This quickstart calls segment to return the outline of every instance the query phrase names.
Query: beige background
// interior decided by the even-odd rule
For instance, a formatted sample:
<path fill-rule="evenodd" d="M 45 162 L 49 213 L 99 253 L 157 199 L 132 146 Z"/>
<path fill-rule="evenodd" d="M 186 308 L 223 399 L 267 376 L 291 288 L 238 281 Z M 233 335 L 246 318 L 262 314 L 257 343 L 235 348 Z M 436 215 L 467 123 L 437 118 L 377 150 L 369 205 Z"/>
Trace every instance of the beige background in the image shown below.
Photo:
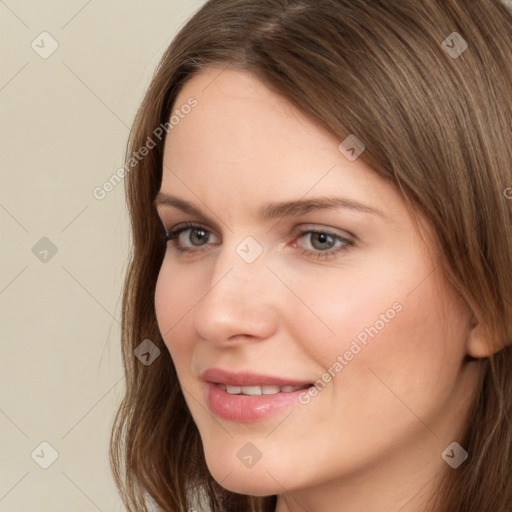
<path fill-rule="evenodd" d="M 108 467 L 107 449 L 111 423 L 124 386 L 119 347 L 120 295 L 130 240 L 121 184 L 99 201 L 91 193 L 122 166 L 126 141 L 134 114 L 160 56 L 184 21 L 202 4 L 202 0 L 122 1 L 107 0 L 51 1 L 0 0 L 0 151 L 1 157 L 0 228 L 2 232 L 0 279 L 1 339 L 0 376 L 0 512 L 106 512 L 123 510 Z M 38 36 L 45 31 L 58 42 L 58 49 L 44 60 L 31 46 L 32 41 L 43 55 L 52 49 L 50 36 Z M 32 459 L 44 464 L 51 461 L 51 449 L 39 443 L 46 441 L 59 453 L 54 463 L 45 470 Z M 54 256 L 44 244 L 32 249 L 45 236 L 58 248 Z"/>

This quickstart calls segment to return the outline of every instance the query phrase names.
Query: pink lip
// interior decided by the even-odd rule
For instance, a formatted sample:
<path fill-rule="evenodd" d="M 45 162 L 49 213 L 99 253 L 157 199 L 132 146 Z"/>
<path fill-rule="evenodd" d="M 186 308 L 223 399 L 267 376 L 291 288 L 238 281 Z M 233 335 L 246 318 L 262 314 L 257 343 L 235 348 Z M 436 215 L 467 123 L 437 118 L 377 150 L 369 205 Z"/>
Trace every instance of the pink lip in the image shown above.
<path fill-rule="evenodd" d="M 291 392 L 282 392 L 271 395 L 248 396 L 244 395 L 232 395 L 221 389 L 217 384 L 223 384 L 234 386 L 274 385 L 281 386 L 306 386 L 312 384 L 308 382 L 250 373 L 234 373 L 211 367 L 200 376 L 205 380 L 205 398 L 211 411 L 218 416 L 225 419 L 242 423 L 247 423 L 265 419 L 297 403 L 299 394 L 305 391 L 302 389 Z"/>
<path fill-rule="evenodd" d="M 208 382 L 205 385 L 205 394 L 206 400 L 211 411 L 216 415 L 227 420 L 243 423 L 248 423 L 265 419 L 295 404 L 299 403 L 298 398 L 300 393 L 304 393 L 304 389 L 286 393 L 282 392 L 272 395 L 246 396 L 248 395 L 232 395 L 223 390 L 216 384 Z"/>
<path fill-rule="evenodd" d="M 246 372 L 240 372 L 236 373 L 223 370 L 219 368 L 211 368 L 202 373 L 201 378 L 207 382 L 216 383 L 220 383 L 232 386 L 244 386 L 267 385 L 271 385 L 284 386 L 288 385 L 293 386 L 304 386 L 312 384 L 312 382 L 306 381 L 301 381 L 297 380 Z"/>

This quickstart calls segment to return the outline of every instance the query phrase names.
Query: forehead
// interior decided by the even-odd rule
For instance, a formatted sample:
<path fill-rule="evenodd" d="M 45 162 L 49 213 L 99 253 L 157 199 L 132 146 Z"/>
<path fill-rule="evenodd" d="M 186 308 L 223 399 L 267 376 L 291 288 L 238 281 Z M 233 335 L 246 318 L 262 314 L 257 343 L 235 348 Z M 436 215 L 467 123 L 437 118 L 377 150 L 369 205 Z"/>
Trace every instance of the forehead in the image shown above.
<path fill-rule="evenodd" d="M 299 178 L 298 174 L 304 174 L 304 167 L 313 168 L 324 174 L 334 165 L 344 164 L 338 149 L 340 142 L 336 136 L 320 125 L 318 121 L 312 120 L 282 97 L 275 94 L 249 72 L 231 69 L 207 68 L 196 75 L 183 87 L 174 104 L 173 113 L 179 112 L 181 107 L 193 98 L 198 104 L 187 114 L 181 116 L 179 122 L 168 134 L 165 149 L 165 163 L 179 170 L 184 166 L 208 172 L 210 176 L 217 170 L 236 171 L 239 177 L 256 166 L 261 176 L 269 169 L 273 178 L 288 181 L 284 175 L 290 171 L 295 179 Z"/>
<path fill-rule="evenodd" d="M 274 93 L 256 77 L 247 71 L 234 69 L 206 68 L 186 83 L 175 101 L 174 110 L 178 110 L 192 98 L 197 101 L 197 105 L 190 114 L 169 134 L 169 138 L 180 141 L 185 137 L 190 142 L 205 144 L 211 143 L 210 151 L 215 155 L 219 152 L 224 156 L 226 147 L 218 147 L 218 141 L 224 139 L 230 144 L 230 155 L 236 154 L 238 147 L 242 150 L 246 161 L 254 155 L 262 156 L 265 152 L 271 159 L 278 156 L 272 151 L 279 147 L 281 153 L 286 150 L 297 151 L 319 147 L 338 145 L 337 138 L 315 120 L 311 119 L 281 96 Z M 191 137 L 196 134 L 195 140 Z"/>
<path fill-rule="evenodd" d="M 173 109 L 174 114 L 193 98 L 198 104 L 188 114 L 180 116 L 180 121 L 168 134 L 165 147 L 162 190 L 197 204 L 198 199 L 216 211 L 222 208 L 222 203 L 239 201 L 249 203 L 255 212 L 264 204 L 323 196 L 340 196 L 373 206 L 377 209 L 398 213 L 400 200 L 393 186 L 381 178 L 360 159 L 351 162 L 339 151 L 340 139 L 315 120 L 310 118 L 282 97 L 275 94 L 249 72 L 227 68 L 206 68 L 187 82 L 176 99 Z"/>

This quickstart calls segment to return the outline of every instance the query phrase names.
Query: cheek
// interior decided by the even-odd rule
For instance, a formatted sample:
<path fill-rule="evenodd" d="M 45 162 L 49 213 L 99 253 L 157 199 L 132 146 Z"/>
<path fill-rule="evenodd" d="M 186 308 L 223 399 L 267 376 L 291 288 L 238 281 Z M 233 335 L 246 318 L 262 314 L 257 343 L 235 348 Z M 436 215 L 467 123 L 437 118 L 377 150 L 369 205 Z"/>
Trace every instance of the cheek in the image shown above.
<path fill-rule="evenodd" d="M 183 329 L 186 322 L 186 318 L 188 314 L 201 298 L 199 286 L 194 286 L 194 280 L 185 272 L 171 272 L 170 265 L 164 260 L 158 278 L 155 291 L 155 309 L 158 326 L 164 341 L 174 360 L 176 359 L 183 349 L 190 345 L 186 343 L 177 343 L 177 340 L 185 340 Z"/>
<path fill-rule="evenodd" d="M 433 421 L 456 385 L 461 361 L 464 355 L 465 331 L 457 320 L 456 311 L 450 304 L 438 301 L 430 283 L 426 282 L 412 294 L 405 292 L 395 297 L 393 315 L 389 310 L 393 297 L 383 294 L 383 300 L 368 296 L 360 315 L 345 316 L 338 324 L 339 332 L 345 332 L 336 347 L 331 345 L 333 361 L 336 354 L 344 355 L 347 362 L 334 383 L 333 394 L 342 403 L 344 412 L 356 422 L 361 410 L 372 411 L 372 423 L 376 432 L 387 422 L 389 427 L 410 424 L 412 429 L 416 415 L 426 422 Z M 379 317 L 383 314 L 389 318 L 387 323 Z"/>
<path fill-rule="evenodd" d="M 449 294 L 440 294 L 437 285 L 437 271 L 430 275 L 431 268 L 419 257 L 416 268 L 399 265 L 381 266 L 382 272 L 344 272 L 335 280 L 309 280 L 296 288 L 297 294 L 305 299 L 312 313 L 295 314 L 299 319 L 297 334 L 300 330 L 304 351 L 324 369 L 325 381 L 329 380 L 329 375 L 335 375 L 329 385 L 336 397 L 345 402 L 353 400 L 354 410 L 360 410 L 362 402 L 369 404 L 399 402 L 393 392 L 407 399 L 418 411 L 426 409 L 436 401 L 443 400 L 455 383 L 464 354 L 466 335 L 458 302 Z M 423 281 L 417 276 L 428 276 Z"/>
<path fill-rule="evenodd" d="M 288 276 L 288 282 L 295 282 L 294 291 L 301 301 L 289 301 L 282 311 L 287 311 L 283 316 L 293 328 L 295 340 L 300 340 L 307 354 L 326 368 L 336 361 L 337 356 L 352 350 L 347 357 L 355 360 L 354 353 L 363 354 L 375 346 L 392 327 L 404 313 L 404 302 L 405 293 L 402 293 L 391 273 L 363 271 L 352 269 L 342 269 L 337 273 L 331 269 L 327 272 L 319 273 L 301 281 L 293 276 Z"/>

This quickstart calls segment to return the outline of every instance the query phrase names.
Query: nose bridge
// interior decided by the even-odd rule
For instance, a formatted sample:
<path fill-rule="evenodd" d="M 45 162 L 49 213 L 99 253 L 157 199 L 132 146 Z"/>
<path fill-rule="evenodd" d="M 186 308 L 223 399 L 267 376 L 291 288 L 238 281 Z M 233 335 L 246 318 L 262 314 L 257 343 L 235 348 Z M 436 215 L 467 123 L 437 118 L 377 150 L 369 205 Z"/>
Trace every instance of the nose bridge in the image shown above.
<path fill-rule="evenodd" d="M 262 244 L 259 243 L 254 236 L 248 235 L 243 238 L 241 242 L 237 242 L 236 236 L 227 237 L 232 239 L 225 243 L 217 257 L 212 273 L 212 280 L 211 284 L 217 286 L 222 285 L 222 281 L 226 281 L 223 286 L 231 288 L 235 291 L 238 289 L 241 294 L 252 291 L 250 290 L 258 287 L 261 282 L 268 280 L 269 271 L 266 265 L 268 262 L 268 256 L 265 252 Z M 222 292 L 222 286 L 217 290 Z"/>
<path fill-rule="evenodd" d="M 267 259 L 262 246 L 252 237 L 247 237 L 237 244 L 224 244 L 212 266 L 209 288 L 194 311 L 194 325 L 202 337 L 220 343 L 239 335 L 245 335 L 262 338 L 270 336 L 275 328 L 277 318 L 276 307 L 276 295 L 272 291 L 272 275 L 266 265 Z"/>

